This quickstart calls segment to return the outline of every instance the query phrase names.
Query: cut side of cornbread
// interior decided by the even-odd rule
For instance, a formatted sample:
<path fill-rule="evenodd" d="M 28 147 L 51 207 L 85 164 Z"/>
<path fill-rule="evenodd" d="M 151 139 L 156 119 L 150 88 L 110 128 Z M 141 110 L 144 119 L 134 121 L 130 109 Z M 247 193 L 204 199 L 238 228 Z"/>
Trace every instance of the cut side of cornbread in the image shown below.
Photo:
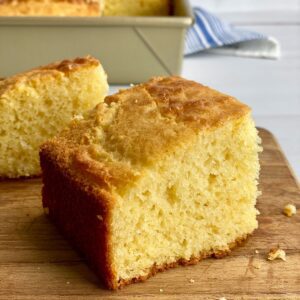
<path fill-rule="evenodd" d="M 105 0 L 104 10 L 103 15 L 110 16 L 165 16 L 170 14 L 171 8 L 171 0 L 124 0 Z"/>
<path fill-rule="evenodd" d="M 181 264 L 190 264 L 208 256 L 221 257 L 229 253 L 230 249 L 247 237 L 257 226 L 255 202 L 258 194 L 257 183 L 259 172 L 258 152 L 260 151 L 259 138 L 248 107 L 235 99 L 200 84 L 177 77 L 160 77 L 108 97 L 93 110 L 85 114 L 83 120 L 75 120 L 56 137 L 48 141 L 42 146 L 40 154 L 43 173 L 43 205 L 51 218 L 61 231 L 85 256 L 94 270 L 101 276 L 108 288 L 116 289 L 130 283 L 144 280 L 158 271 Z"/>
<path fill-rule="evenodd" d="M 73 117 L 91 108 L 104 99 L 108 90 L 107 77 L 99 61 L 89 56 L 85 58 L 78 58 L 74 60 L 66 60 L 35 69 L 0 81 L 0 177 L 13 178 L 35 176 L 41 173 L 38 154 L 40 145 L 48 139 L 56 134 L 67 125 Z"/>
<path fill-rule="evenodd" d="M 0 0 L 0 16 L 97 16 L 101 15 L 104 5 L 102 0 Z"/>

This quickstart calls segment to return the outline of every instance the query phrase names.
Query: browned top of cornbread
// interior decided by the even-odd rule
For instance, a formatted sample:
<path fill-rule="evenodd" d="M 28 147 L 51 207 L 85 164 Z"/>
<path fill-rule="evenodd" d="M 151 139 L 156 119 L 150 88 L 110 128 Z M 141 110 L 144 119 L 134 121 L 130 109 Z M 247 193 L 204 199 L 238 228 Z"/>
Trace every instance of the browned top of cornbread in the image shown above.
<path fill-rule="evenodd" d="M 196 132 L 209 130 L 215 127 L 220 126 L 230 119 L 238 118 L 248 113 L 250 109 L 245 105 L 239 102 L 234 98 L 216 91 L 200 84 L 177 77 L 160 77 L 151 79 L 148 83 L 138 85 L 111 96 L 106 97 L 105 102 L 97 105 L 93 110 L 83 117 L 77 118 L 57 137 L 47 142 L 42 148 L 42 153 L 46 155 L 67 173 L 84 179 L 108 190 L 114 187 L 119 187 L 133 181 L 140 176 L 144 166 L 152 163 L 176 147 L 197 136 Z"/>
<path fill-rule="evenodd" d="M 0 99 L 4 96 L 6 92 L 20 84 L 25 84 L 29 81 L 33 80 L 42 76 L 54 76 L 60 73 L 68 74 L 68 73 L 76 71 L 81 68 L 83 68 L 100 65 L 100 62 L 95 58 L 91 56 L 87 56 L 83 58 L 77 58 L 73 60 L 66 60 L 60 61 L 36 68 L 23 73 L 20 73 L 10 77 L 5 78 L 2 80 L 0 80 Z"/>

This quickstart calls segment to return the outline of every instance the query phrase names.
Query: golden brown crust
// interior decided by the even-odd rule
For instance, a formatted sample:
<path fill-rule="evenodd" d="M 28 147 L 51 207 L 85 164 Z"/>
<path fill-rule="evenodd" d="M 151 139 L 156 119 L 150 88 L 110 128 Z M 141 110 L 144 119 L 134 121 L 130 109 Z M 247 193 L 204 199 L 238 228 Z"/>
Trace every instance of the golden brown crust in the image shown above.
<path fill-rule="evenodd" d="M 159 77 L 152 78 L 149 82 L 135 86 L 130 89 L 121 91 L 117 94 L 106 97 L 105 102 L 110 104 L 114 102 L 118 103 L 123 102 L 124 109 L 129 109 L 128 104 L 131 105 L 134 103 L 138 109 L 139 106 L 150 106 L 154 103 L 161 115 L 165 117 L 174 118 L 176 122 L 183 122 L 191 126 L 199 128 L 202 127 L 211 127 L 223 122 L 232 117 L 240 117 L 249 111 L 249 107 L 241 103 L 234 98 L 212 89 L 199 83 L 181 78 L 177 76 Z"/>
<path fill-rule="evenodd" d="M 66 59 L 68 60 L 64 60 L 49 64 L 48 65 L 33 69 L 33 70 L 30 71 L 43 70 L 56 70 L 65 73 L 73 72 L 80 68 L 88 67 L 93 66 L 99 66 L 100 64 L 99 60 L 89 55 L 85 57 L 79 57 L 72 60 Z"/>
<path fill-rule="evenodd" d="M 71 242 L 73 246 L 83 254 L 87 260 L 89 264 L 102 279 L 107 286 L 115 289 L 117 288 L 115 274 L 112 268 L 112 260 L 110 236 L 111 238 L 110 228 L 112 207 L 114 202 L 112 196 L 102 189 L 96 188 L 87 181 L 79 177 L 70 177 L 68 173 L 61 169 L 53 157 L 49 157 L 49 153 L 45 151 L 40 151 L 41 166 L 43 171 L 42 175 L 43 183 L 42 193 L 43 207 L 47 209 L 49 218 L 52 220 L 64 236 Z M 96 217 L 101 215 L 101 219 Z M 76 222 L 72 221 L 76 218 Z"/>
<path fill-rule="evenodd" d="M 97 16 L 101 15 L 103 8 L 102 1 L 98 0 L 0 0 L 0 15 L 5 16 Z"/>
<path fill-rule="evenodd" d="M 119 280 L 117 288 L 121 288 L 132 283 L 142 282 L 155 275 L 156 273 L 165 271 L 171 268 L 174 268 L 179 266 L 194 265 L 201 261 L 203 259 L 211 257 L 216 258 L 221 258 L 225 257 L 229 255 L 232 249 L 243 243 L 249 235 L 246 235 L 236 239 L 237 240 L 233 242 L 228 245 L 229 250 L 215 250 L 217 251 L 212 250 L 209 252 L 203 252 L 199 254 L 199 255 L 188 260 L 181 258 L 175 262 L 163 264 L 158 266 L 155 264 L 150 268 L 147 275 L 142 276 L 133 278 L 129 280 Z M 112 286 L 111 289 L 116 289 L 115 286 Z"/>
<path fill-rule="evenodd" d="M 223 94 L 200 84 L 177 77 L 157 77 L 148 82 L 105 98 L 105 102 L 100 104 L 81 120 L 76 120 L 56 138 L 48 141 L 44 147 L 51 153 L 55 153 L 59 160 L 62 167 L 77 176 L 88 178 L 94 183 L 109 190 L 113 187 L 121 186 L 134 181 L 139 177 L 144 164 L 150 164 L 161 158 L 174 148 L 191 139 L 195 138 L 198 132 L 210 130 L 219 126 L 234 118 L 240 118 L 249 112 L 249 108 L 232 97 Z"/>
<path fill-rule="evenodd" d="M 9 89 L 19 84 L 25 84 L 29 81 L 42 76 L 53 76 L 57 75 L 61 73 L 68 75 L 69 73 L 74 72 L 81 68 L 87 68 L 93 66 L 99 66 L 100 62 L 95 58 L 91 56 L 87 56 L 82 58 L 76 58 L 72 60 L 66 60 L 60 61 L 36 68 L 30 70 L 26 72 L 17 74 L 13 76 L 5 78 L 0 81 L 0 100 Z"/>

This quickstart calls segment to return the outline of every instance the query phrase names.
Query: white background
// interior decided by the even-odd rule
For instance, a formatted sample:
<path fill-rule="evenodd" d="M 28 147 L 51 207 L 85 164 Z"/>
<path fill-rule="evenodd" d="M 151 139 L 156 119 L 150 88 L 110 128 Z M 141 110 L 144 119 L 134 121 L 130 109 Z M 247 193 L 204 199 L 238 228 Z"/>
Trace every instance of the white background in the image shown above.
<path fill-rule="evenodd" d="M 194 5 L 200 5 L 204 8 L 206 8 L 214 12 L 232 12 L 236 11 L 239 12 L 245 11 L 243 12 L 256 11 L 269 11 L 296 10 L 300 10 L 300 0 L 189 0 Z"/>

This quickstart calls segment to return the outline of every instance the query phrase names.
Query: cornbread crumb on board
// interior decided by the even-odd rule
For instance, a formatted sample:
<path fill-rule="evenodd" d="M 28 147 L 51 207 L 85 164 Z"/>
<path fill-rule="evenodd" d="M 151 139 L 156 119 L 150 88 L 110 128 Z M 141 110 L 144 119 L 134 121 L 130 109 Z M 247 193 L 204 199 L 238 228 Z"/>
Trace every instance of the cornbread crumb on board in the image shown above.
<path fill-rule="evenodd" d="M 269 251 L 268 256 L 268 260 L 272 261 L 276 259 L 280 259 L 284 261 L 286 261 L 286 255 L 285 251 L 281 249 L 278 247 L 276 248 L 274 248 Z"/>
<path fill-rule="evenodd" d="M 260 269 L 261 267 L 261 263 L 259 262 L 253 262 L 252 265 L 255 269 Z"/>
<path fill-rule="evenodd" d="M 285 206 L 283 210 L 284 215 L 285 215 L 289 217 L 290 217 L 296 214 L 297 212 L 296 206 L 292 204 L 289 204 L 285 205 Z"/>

